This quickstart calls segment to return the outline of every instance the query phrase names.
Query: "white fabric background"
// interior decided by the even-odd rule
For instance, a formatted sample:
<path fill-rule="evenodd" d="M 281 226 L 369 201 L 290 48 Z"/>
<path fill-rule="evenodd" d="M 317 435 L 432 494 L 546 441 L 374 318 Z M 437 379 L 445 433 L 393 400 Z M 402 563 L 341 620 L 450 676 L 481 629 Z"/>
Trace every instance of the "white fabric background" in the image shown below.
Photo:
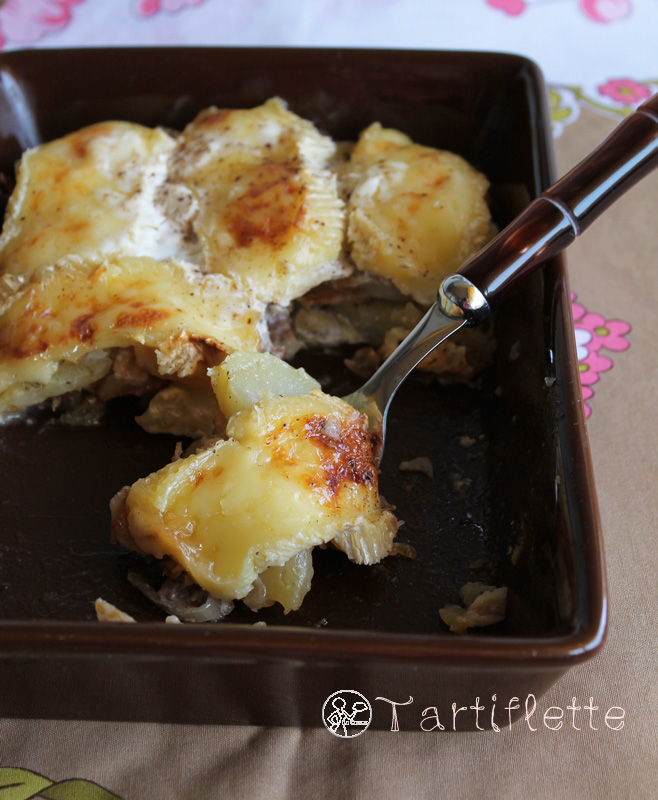
<path fill-rule="evenodd" d="M 55 32 L 50 25 L 48 34 L 29 46 L 65 47 L 87 45 L 151 44 L 349 46 L 512 51 L 537 60 L 550 83 L 587 85 L 612 78 L 631 77 L 639 80 L 658 78 L 657 36 L 658 32 L 658 0 L 516 0 L 524 9 L 515 16 L 479 0 L 158 0 L 76 0 L 24 0 L 8 0 L 0 11 L 0 30 L 3 16 L 23 19 L 28 14 L 33 20 L 70 10 L 71 22 Z M 26 45 L 5 35 L 7 50 Z M 595 21 L 593 12 L 610 21 Z"/>

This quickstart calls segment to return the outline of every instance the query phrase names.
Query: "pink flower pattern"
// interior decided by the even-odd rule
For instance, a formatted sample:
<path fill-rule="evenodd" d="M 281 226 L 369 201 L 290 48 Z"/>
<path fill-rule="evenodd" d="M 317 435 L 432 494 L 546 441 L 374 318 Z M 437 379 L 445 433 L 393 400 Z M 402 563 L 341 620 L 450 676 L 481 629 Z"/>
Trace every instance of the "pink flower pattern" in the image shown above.
<path fill-rule="evenodd" d="M 526 9 L 526 3 L 522 0 L 486 0 L 488 5 L 511 16 L 515 16 L 523 13 Z"/>
<path fill-rule="evenodd" d="M 572 294 L 572 309 L 574 320 L 576 345 L 583 399 L 585 403 L 585 416 L 590 417 L 592 407 L 586 402 L 594 396 L 592 385 L 598 382 L 602 373 L 611 369 L 614 364 L 613 360 L 599 351 L 603 348 L 615 352 L 620 352 L 630 348 L 630 343 L 626 337 L 632 327 L 626 322 L 619 320 L 608 320 L 601 315 L 589 312 L 584 306 L 576 302 L 576 296 Z"/>
<path fill-rule="evenodd" d="M 5 0 L 0 7 L 0 48 L 8 41 L 16 43 L 31 43 L 40 39 L 44 36 L 67 25 L 71 17 L 70 7 L 85 1 L 83 0 L 31 0 L 27 2 L 23 0 Z"/>
<path fill-rule="evenodd" d="M 583 13 L 592 20 L 601 23 L 611 23 L 629 16 L 632 12 L 632 6 L 630 0 L 580 0 L 579 5 Z"/>
<path fill-rule="evenodd" d="M 611 79 L 604 84 L 598 87 L 598 92 L 602 95 L 609 97 L 615 102 L 628 106 L 634 106 L 647 99 L 651 96 L 652 92 L 648 85 L 629 79 Z"/>
<path fill-rule="evenodd" d="M 170 13 L 179 11 L 184 8 L 197 5 L 205 1 L 203 0 L 137 0 L 136 13 L 140 16 L 150 16 L 159 12 L 164 11 Z"/>
<path fill-rule="evenodd" d="M 581 12 L 591 20 L 600 23 L 611 23 L 629 16 L 632 12 L 632 5 L 630 0 L 578 0 L 578 6 Z M 488 5 L 511 16 L 517 16 L 528 10 L 528 2 L 524 0 L 485 0 Z"/>

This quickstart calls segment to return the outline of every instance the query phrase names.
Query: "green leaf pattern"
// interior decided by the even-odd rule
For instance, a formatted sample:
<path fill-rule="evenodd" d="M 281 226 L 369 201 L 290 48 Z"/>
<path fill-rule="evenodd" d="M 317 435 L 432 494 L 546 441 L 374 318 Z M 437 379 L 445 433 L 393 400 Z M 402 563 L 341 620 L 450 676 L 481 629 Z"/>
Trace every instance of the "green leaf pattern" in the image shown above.
<path fill-rule="evenodd" d="M 613 78 L 602 83 L 589 86 L 565 86 L 553 85 L 547 88 L 554 136 L 557 138 L 562 132 L 565 126 L 575 122 L 579 115 L 581 106 L 604 115 L 617 118 L 627 116 L 642 102 L 658 90 L 658 79 L 635 80 L 630 78 Z"/>
<path fill-rule="evenodd" d="M 105 789 L 94 782 L 82 779 L 69 779 L 57 782 L 52 781 L 37 773 L 26 769 L 10 767 L 0 767 L 0 800 L 28 800 L 42 798 L 46 800 L 122 800 L 119 796 Z"/>

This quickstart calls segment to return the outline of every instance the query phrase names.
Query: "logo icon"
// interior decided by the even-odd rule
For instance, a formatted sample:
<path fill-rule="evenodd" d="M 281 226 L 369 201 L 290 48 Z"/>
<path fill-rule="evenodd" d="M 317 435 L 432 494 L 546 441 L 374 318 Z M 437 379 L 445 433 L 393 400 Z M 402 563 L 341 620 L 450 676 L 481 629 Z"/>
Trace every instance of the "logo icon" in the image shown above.
<path fill-rule="evenodd" d="M 333 734 L 341 738 L 352 738 L 360 735 L 368 728 L 372 719 L 372 708 L 367 698 L 358 691 L 346 689 L 348 690 L 338 690 L 329 696 L 322 707 L 322 717 L 325 727 Z"/>

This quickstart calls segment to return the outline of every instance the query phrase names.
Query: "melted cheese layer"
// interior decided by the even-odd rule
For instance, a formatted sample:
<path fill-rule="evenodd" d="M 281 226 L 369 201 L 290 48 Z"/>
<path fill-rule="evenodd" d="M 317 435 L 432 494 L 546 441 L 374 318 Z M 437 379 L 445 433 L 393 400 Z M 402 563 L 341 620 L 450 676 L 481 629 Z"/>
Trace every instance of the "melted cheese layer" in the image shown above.
<path fill-rule="evenodd" d="M 157 365 L 156 374 L 180 378 L 205 372 L 208 363 L 219 363 L 224 353 L 248 346 L 256 350 L 260 342 L 254 322 L 259 316 L 250 299 L 236 290 L 224 276 L 194 273 L 171 262 L 160 262 L 142 258 L 113 258 L 97 263 L 72 260 L 59 262 L 56 267 L 37 271 L 27 283 L 7 298 L 0 308 L 0 411 L 13 411 L 97 380 L 110 368 L 109 349 L 140 345 L 152 352 Z"/>
<path fill-rule="evenodd" d="M 122 511 L 114 517 L 116 537 L 124 544 L 160 558 L 166 554 L 182 565 L 198 584 L 220 599 L 244 598 L 252 589 L 258 575 L 271 566 L 282 566 L 301 551 L 341 537 L 378 541 L 376 561 L 390 552 L 398 524 L 391 513 L 380 508 L 376 467 L 366 419 L 345 402 L 316 390 L 298 397 L 267 397 L 250 409 L 236 413 L 227 425 L 228 440 L 218 442 L 210 449 L 178 461 L 135 483 L 127 493 Z"/>
<path fill-rule="evenodd" d="M 457 154 L 415 144 L 406 136 L 398 131 L 383 128 L 376 122 L 362 133 L 351 157 L 350 180 L 356 184 L 348 202 L 348 238 L 351 256 L 358 269 L 373 272 L 391 280 L 400 291 L 426 306 L 434 302 L 441 280 L 456 271 L 465 260 L 491 237 L 493 230 L 485 197 L 489 186 L 487 179 Z"/>
<path fill-rule="evenodd" d="M 123 122 L 107 122 L 94 125 L 23 153 L 18 170 L 17 183 L 9 204 L 0 241 L 0 272 L 27 276 L 40 267 L 53 265 L 66 256 L 95 259 L 115 254 L 150 257 L 159 260 L 175 259 L 188 260 L 195 258 L 195 249 L 186 238 L 180 215 L 165 212 L 162 195 L 167 176 L 167 161 L 175 146 L 175 140 L 163 131 Z"/>
<path fill-rule="evenodd" d="M 285 306 L 317 284 L 347 272 L 338 260 L 343 242 L 344 206 L 338 195 L 335 174 L 326 168 L 336 148 L 332 140 L 320 134 L 312 124 L 289 111 L 275 98 L 254 109 L 226 111 L 211 109 L 204 111 L 185 129 L 171 158 L 173 180 L 190 187 L 200 208 L 192 224 L 202 246 L 204 269 L 229 276 L 259 299 Z"/>
<path fill-rule="evenodd" d="M 96 381 L 110 369 L 107 349 L 141 343 L 155 353 L 155 373 L 160 376 L 185 375 L 218 362 L 217 352 L 254 351 L 271 347 L 262 313 L 269 302 L 284 305 L 326 279 L 346 273 L 338 259 L 343 241 L 344 207 L 337 193 L 335 175 L 325 168 L 335 149 L 332 141 L 274 99 L 252 110 L 202 112 L 177 139 L 160 129 L 113 121 L 93 125 L 23 153 L 0 239 L 0 292 L 3 302 L 0 318 L 0 411 L 16 410 Z"/>

